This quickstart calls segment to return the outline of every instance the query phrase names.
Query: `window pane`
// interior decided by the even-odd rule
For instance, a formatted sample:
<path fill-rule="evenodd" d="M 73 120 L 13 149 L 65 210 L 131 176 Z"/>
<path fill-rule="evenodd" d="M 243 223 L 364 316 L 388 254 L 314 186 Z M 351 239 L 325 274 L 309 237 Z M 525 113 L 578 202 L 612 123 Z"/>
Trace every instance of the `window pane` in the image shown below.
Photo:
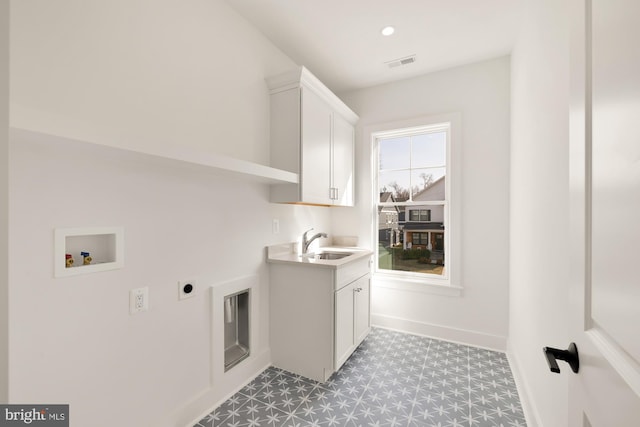
<path fill-rule="evenodd" d="M 410 168 L 410 137 L 402 137 L 400 138 L 383 139 L 379 140 L 379 170 L 398 169 L 406 169 Z"/>
<path fill-rule="evenodd" d="M 412 197 L 414 201 L 445 201 L 445 178 L 446 168 L 426 168 L 424 169 L 415 169 L 411 171 L 412 187 Z"/>
<path fill-rule="evenodd" d="M 444 205 L 431 205 L 427 207 L 425 206 L 414 206 L 406 207 L 408 212 L 407 217 L 407 221 L 414 222 L 418 221 L 440 223 L 441 225 L 444 221 Z"/>
<path fill-rule="evenodd" d="M 380 202 L 389 202 L 406 201 L 409 197 L 409 186 L 410 170 L 398 171 L 380 172 L 378 184 L 379 184 Z M 389 195 L 393 195 L 393 199 L 390 199 Z"/>
<path fill-rule="evenodd" d="M 440 275 L 444 275 L 445 260 L 444 256 L 445 250 L 445 230 L 443 222 L 412 223 L 403 220 L 404 214 L 394 215 L 403 207 L 386 207 L 379 210 L 378 221 L 378 270 L 383 271 L 399 271 Z M 441 208 L 439 205 L 431 208 Z"/>
<path fill-rule="evenodd" d="M 446 166 L 446 132 L 437 132 L 418 135 L 412 137 L 411 149 L 412 163 L 411 168 L 437 167 Z"/>
<path fill-rule="evenodd" d="M 445 245 L 446 238 L 445 223 L 447 152 L 449 132 L 448 127 L 443 124 L 436 127 L 428 127 L 405 130 L 407 136 L 378 138 L 377 143 L 379 167 L 377 171 L 378 185 L 381 203 L 410 202 L 406 205 L 378 206 L 378 243 L 377 253 L 378 271 L 392 271 L 440 276 L 446 276 L 445 269 Z"/>
<path fill-rule="evenodd" d="M 409 221 L 423 221 L 421 222 L 431 221 L 431 209 L 425 209 L 407 208 L 409 212 Z M 435 207 L 438 208 L 440 207 Z"/>

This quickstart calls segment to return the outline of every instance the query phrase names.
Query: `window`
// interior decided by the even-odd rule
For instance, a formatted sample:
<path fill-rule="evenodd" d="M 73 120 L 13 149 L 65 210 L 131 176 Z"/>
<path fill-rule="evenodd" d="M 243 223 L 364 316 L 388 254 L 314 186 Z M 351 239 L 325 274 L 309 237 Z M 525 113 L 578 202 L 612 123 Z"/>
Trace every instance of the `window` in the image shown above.
<path fill-rule="evenodd" d="M 411 222 L 412 221 L 419 221 L 426 222 L 431 221 L 431 210 L 425 209 L 413 209 L 409 211 L 410 213 L 409 217 Z"/>
<path fill-rule="evenodd" d="M 412 245 L 428 245 L 430 241 L 429 238 L 429 233 L 413 232 L 411 237 Z"/>
<path fill-rule="evenodd" d="M 374 234 L 377 238 L 376 245 L 376 274 L 419 283 L 451 284 L 449 272 L 452 252 L 450 223 L 451 187 L 449 174 L 452 151 L 452 121 L 443 121 L 423 126 L 400 127 L 390 130 L 371 131 L 371 139 L 373 144 L 375 209 L 378 217 L 375 223 L 378 228 Z M 389 212 L 397 212 L 397 220 L 389 221 Z"/>

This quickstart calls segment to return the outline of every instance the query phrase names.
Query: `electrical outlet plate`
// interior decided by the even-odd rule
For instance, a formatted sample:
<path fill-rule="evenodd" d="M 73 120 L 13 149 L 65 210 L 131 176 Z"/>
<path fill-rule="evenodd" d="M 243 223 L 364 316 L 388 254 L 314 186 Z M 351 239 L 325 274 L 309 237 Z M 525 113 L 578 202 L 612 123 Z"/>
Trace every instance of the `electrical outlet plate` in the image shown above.
<path fill-rule="evenodd" d="M 182 280 L 178 282 L 179 300 L 186 299 L 195 296 L 196 286 L 196 281 L 192 279 L 188 280 Z"/>
<path fill-rule="evenodd" d="M 148 311 L 148 302 L 149 298 L 148 293 L 148 287 L 139 288 L 130 290 L 130 314 L 136 314 L 142 312 Z"/>

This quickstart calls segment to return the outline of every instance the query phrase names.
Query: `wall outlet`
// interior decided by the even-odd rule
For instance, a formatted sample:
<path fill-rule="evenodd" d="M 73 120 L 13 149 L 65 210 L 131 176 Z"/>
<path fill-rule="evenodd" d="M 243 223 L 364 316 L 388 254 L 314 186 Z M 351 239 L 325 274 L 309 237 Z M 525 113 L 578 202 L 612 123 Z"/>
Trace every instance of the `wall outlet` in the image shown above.
<path fill-rule="evenodd" d="M 136 314 L 142 312 L 148 311 L 148 298 L 149 300 L 148 291 L 148 287 L 144 287 L 130 290 L 130 314 Z"/>
<path fill-rule="evenodd" d="M 178 282 L 179 292 L 179 300 L 186 299 L 195 296 L 196 284 L 196 280 L 182 280 Z"/>
<path fill-rule="evenodd" d="M 272 233 L 275 234 L 279 234 L 280 230 L 280 224 L 279 219 L 273 219 L 272 222 Z"/>

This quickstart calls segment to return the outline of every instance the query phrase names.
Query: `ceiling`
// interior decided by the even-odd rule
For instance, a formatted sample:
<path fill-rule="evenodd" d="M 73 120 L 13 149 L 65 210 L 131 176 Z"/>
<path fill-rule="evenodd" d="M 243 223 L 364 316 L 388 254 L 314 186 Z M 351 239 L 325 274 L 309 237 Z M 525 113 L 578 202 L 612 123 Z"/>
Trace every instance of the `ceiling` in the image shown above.
<path fill-rule="evenodd" d="M 306 67 L 335 92 L 347 91 L 412 77 L 434 71 L 504 55 L 511 51 L 518 29 L 520 0 L 224 0 L 257 28 L 296 63 Z M 416 54 L 416 62 L 407 65 L 391 68 L 384 63 Z M 395 33 L 387 37 L 381 36 L 381 29 L 388 25 L 395 26 Z"/>

